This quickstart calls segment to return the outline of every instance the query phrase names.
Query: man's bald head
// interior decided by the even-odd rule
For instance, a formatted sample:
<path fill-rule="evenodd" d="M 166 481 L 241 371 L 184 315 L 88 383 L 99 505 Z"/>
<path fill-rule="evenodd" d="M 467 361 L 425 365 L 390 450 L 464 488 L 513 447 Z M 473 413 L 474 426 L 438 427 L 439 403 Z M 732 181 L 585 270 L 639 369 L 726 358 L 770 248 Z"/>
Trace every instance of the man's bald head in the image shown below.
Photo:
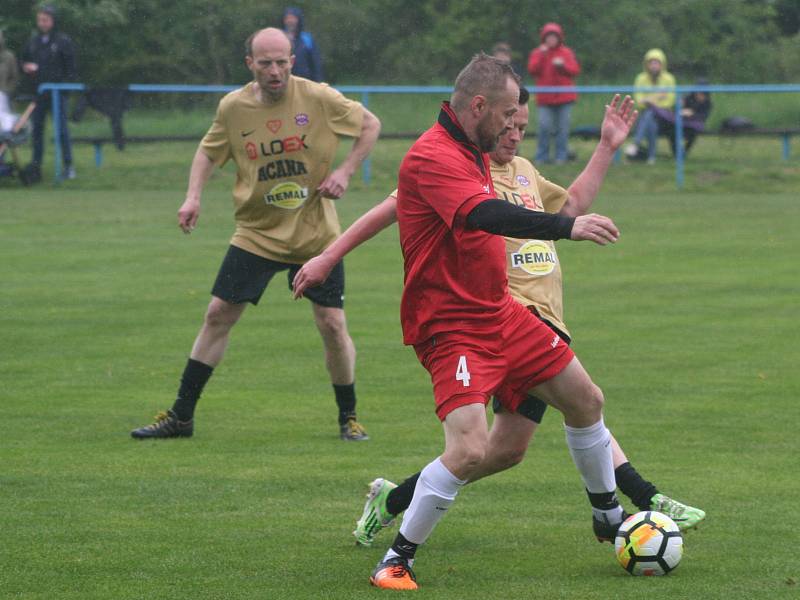
<path fill-rule="evenodd" d="M 292 44 L 284 32 L 275 28 L 266 28 L 256 32 L 249 37 L 246 46 L 247 53 L 245 60 L 248 69 L 253 73 L 254 79 L 260 90 L 259 96 L 262 101 L 269 102 L 275 102 L 281 100 L 286 93 L 294 60 L 292 53 Z"/>
<path fill-rule="evenodd" d="M 251 34 L 247 39 L 245 43 L 246 56 L 252 57 L 257 50 L 264 50 L 270 52 L 280 52 L 284 51 L 288 54 L 291 54 L 292 46 L 292 42 L 282 30 L 272 27 L 268 27 L 257 31 Z"/>

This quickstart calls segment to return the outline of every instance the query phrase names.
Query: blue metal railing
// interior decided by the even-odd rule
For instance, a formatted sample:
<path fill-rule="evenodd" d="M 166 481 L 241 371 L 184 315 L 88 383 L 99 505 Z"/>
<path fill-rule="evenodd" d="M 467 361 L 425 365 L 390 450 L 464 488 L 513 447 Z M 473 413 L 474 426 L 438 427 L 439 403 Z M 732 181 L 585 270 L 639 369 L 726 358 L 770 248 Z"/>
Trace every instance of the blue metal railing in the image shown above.
<path fill-rule="evenodd" d="M 676 106 L 681 107 L 683 94 L 699 91 L 714 93 L 800 93 L 800 84 L 744 84 L 742 85 L 727 85 L 677 86 L 670 88 L 648 88 L 647 91 L 671 91 L 676 93 Z M 371 94 L 451 94 L 452 86 L 401 86 L 353 85 L 336 87 L 341 93 L 360 94 L 362 104 L 368 107 Z M 44 83 L 39 86 L 38 93 L 50 91 L 52 95 L 52 104 L 54 139 L 55 178 L 57 182 L 61 180 L 60 109 L 61 93 L 68 91 L 84 91 L 85 85 L 78 83 Z M 226 93 L 242 87 L 232 85 L 130 84 L 127 89 L 131 92 L 142 93 Z M 581 94 L 631 94 L 643 90 L 630 86 L 597 85 L 564 87 L 552 86 L 528 87 L 530 92 L 573 92 Z M 683 120 L 680 110 L 675 110 L 676 147 L 675 151 L 676 175 L 676 185 L 679 189 L 683 187 L 684 179 Z M 362 173 L 365 182 L 369 183 L 371 176 L 371 162 L 369 158 L 363 162 Z M 783 136 L 783 158 L 788 159 L 790 150 L 788 133 Z"/>

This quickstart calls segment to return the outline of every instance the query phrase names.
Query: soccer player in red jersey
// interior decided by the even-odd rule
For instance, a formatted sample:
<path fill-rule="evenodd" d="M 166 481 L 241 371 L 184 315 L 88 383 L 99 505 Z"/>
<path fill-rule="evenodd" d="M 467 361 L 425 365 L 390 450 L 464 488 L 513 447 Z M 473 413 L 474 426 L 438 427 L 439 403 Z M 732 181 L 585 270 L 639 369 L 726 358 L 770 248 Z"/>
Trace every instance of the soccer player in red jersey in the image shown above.
<path fill-rule="evenodd" d="M 438 414 L 445 427 L 446 451 L 422 470 L 398 537 L 370 579 L 378 587 L 401 589 L 417 588 L 411 566 L 417 546 L 423 543 L 465 482 L 475 476 L 488 448 L 488 431 L 484 406 L 492 394 L 499 398 L 507 410 L 514 411 L 530 390 L 564 413 L 568 444 L 592 501 L 595 532 L 606 536 L 616 530 L 624 515 L 616 499 L 609 434 L 602 421 L 602 395 L 563 341 L 507 293 L 504 235 L 542 239 L 587 239 L 603 244 L 617 240 L 618 232 L 610 220 L 593 214 L 571 218 L 530 211 L 495 198 L 487 156 L 502 135 L 512 127 L 519 96 L 518 77 L 501 62 L 481 54 L 462 71 L 456 82 L 451 104 L 444 104 L 437 124 L 422 136 L 407 154 L 401 166 L 397 213 L 405 262 L 406 280 L 401 311 L 405 342 L 414 346 L 421 361 L 431 374 Z"/>

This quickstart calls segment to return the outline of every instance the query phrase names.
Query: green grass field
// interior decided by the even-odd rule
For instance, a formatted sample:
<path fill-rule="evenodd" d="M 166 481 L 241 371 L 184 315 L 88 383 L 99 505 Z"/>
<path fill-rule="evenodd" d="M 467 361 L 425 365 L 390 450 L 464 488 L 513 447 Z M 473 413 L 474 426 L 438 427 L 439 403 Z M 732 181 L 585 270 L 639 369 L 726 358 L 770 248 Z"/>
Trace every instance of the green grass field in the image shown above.
<path fill-rule="evenodd" d="M 191 237 L 180 234 L 175 223 L 193 147 L 190 143 L 108 150 L 106 167 L 94 172 L 89 147 L 78 148 L 79 180 L 25 190 L 7 181 L 0 188 L 0 547 L 0 597 L 33 599 L 144 598 L 362 598 L 379 596 L 366 579 L 394 535 L 387 531 L 373 549 L 356 549 L 350 534 L 368 482 L 377 475 L 400 480 L 428 463 L 443 447 L 426 374 L 410 350 L 402 346 L 398 315 L 403 270 L 395 231 L 385 232 L 347 259 L 349 328 L 358 348 L 359 413 L 373 440 L 359 445 L 339 442 L 332 396 L 308 304 L 291 301 L 284 278 L 277 276 L 258 308 L 248 310 L 234 332 L 231 348 L 199 404 L 195 438 L 152 443 L 133 442 L 127 433 L 170 405 L 231 230 L 229 169 L 215 177 L 207 190 L 200 226 Z M 702 139 L 689 169 L 686 193 L 673 191 L 671 162 L 665 158 L 654 167 L 615 166 L 595 209 L 614 216 L 624 235 L 614 248 L 560 242 L 566 278 L 567 317 L 578 354 L 607 395 L 606 419 L 635 465 L 664 491 L 708 511 L 703 529 L 686 534 L 684 563 L 667 579 L 633 579 L 616 565 L 611 548 L 593 541 L 586 497 L 567 451 L 557 413 L 549 412 L 524 464 L 465 489 L 428 544 L 418 552 L 417 573 L 423 598 L 797 598 L 800 573 L 796 519 L 798 491 L 798 318 L 798 160 L 780 163 L 778 142 L 720 144 Z M 408 142 L 381 142 L 374 155 L 375 182 L 368 188 L 357 180 L 338 207 L 346 225 L 391 190 L 397 163 Z M 544 171 L 567 185 L 580 166 L 572 165 Z M 577 145 L 583 161 L 591 146 Z"/>

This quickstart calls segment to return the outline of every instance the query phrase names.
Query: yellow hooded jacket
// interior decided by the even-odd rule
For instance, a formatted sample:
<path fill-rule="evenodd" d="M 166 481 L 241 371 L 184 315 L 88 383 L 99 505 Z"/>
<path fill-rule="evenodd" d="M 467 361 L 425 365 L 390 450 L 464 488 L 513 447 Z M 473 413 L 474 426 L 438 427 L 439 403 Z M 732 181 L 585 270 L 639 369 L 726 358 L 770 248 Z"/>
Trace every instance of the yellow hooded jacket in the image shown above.
<path fill-rule="evenodd" d="M 633 95 L 640 109 L 645 108 L 645 101 L 658 107 L 670 109 L 674 107 L 675 101 L 675 93 L 662 91 L 647 91 L 654 88 L 674 87 L 676 83 L 674 76 L 667 71 L 667 61 L 665 53 L 659 49 L 655 48 L 650 50 L 645 54 L 643 62 L 645 67 L 644 71 L 638 74 L 633 85 L 637 90 Z M 654 83 L 646 67 L 647 63 L 654 58 L 662 63 L 662 69 Z"/>

